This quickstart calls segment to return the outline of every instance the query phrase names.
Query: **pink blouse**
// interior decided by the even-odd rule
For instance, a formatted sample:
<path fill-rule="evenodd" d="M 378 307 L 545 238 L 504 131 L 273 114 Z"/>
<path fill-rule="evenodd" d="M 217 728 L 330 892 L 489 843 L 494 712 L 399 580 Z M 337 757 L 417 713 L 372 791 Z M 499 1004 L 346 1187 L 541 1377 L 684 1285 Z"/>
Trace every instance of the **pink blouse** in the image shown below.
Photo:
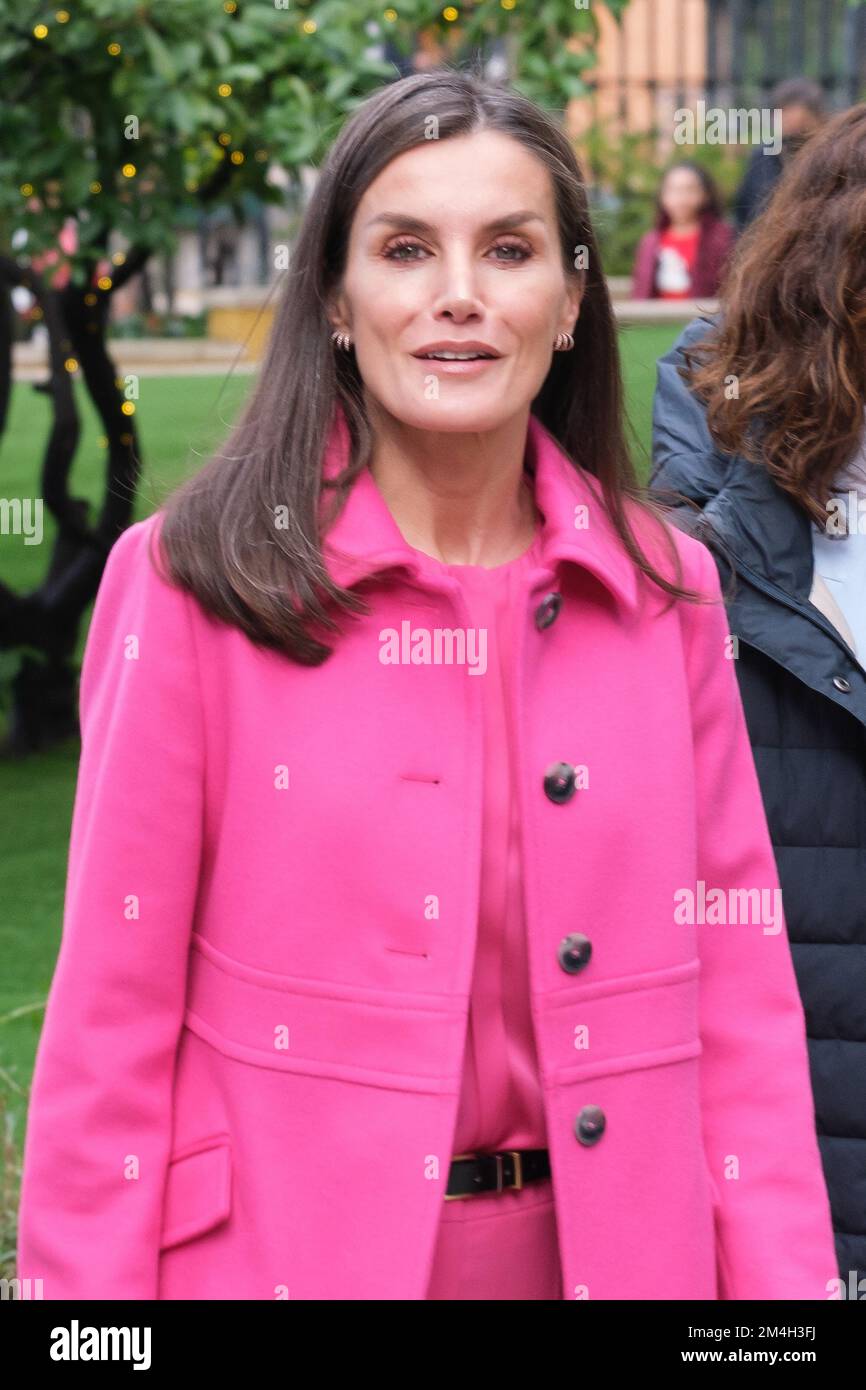
<path fill-rule="evenodd" d="M 447 564 L 425 554 L 424 559 L 460 582 L 473 627 L 487 629 L 487 668 L 480 682 L 484 699 L 484 810 L 482 834 L 481 888 L 477 943 L 461 1091 L 453 1154 L 502 1149 L 546 1147 L 547 1141 L 531 1012 L 523 907 L 518 805 L 513 782 L 512 652 L 523 610 L 519 597 L 526 570 L 537 560 L 540 528 L 531 547 L 517 558 L 490 569 L 474 565 Z"/>

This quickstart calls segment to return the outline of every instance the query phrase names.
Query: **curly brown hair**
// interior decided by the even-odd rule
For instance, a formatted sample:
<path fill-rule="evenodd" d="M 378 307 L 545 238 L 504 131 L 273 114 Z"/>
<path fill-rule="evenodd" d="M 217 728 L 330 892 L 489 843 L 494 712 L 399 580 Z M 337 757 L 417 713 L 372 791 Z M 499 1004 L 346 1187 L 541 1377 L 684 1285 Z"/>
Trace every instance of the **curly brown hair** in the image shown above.
<path fill-rule="evenodd" d="M 775 480 L 821 527 L 827 523 L 827 503 L 834 478 L 850 459 L 862 436 L 866 395 L 866 104 L 862 103 L 831 118 L 810 135 L 782 175 L 763 213 L 748 227 L 735 250 L 720 290 L 720 317 L 712 335 L 684 352 L 688 366 L 682 370 L 695 394 L 707 404 L 707 427 L 721 450 L 763 464 Z"/>

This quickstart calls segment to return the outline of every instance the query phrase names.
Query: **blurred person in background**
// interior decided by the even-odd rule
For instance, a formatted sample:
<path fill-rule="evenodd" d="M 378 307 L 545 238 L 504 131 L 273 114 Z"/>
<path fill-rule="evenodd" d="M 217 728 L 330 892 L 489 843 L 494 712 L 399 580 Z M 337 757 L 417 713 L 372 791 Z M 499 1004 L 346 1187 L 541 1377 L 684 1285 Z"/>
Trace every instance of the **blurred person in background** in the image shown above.
<path fill-rule="evenodd" d="M 796 77 L 782 81 L 773 88 L 768 101 L 769 109 L 781 111 L 781 147 L 777 152 L 761 146 L 755 148 L 733 202 L 733 211 L 738 230 L 742 231 L 761 212 L 784 169 L 812 132 L 818 128 L 825 116 L 824 94 L 820 86 L 809 78 Z"/>
<path fill-rule="evenodd" d="M 716 296 L 735 234 L 731 225 L 724 219 L 718 189 L 711 175 L 694 160 L 678 160 L 663 175 L 658 192 L 654 225 L 640 240 L 636 254 L 633 274 L 632 297 L 636 299 L 687 299 Z"/>

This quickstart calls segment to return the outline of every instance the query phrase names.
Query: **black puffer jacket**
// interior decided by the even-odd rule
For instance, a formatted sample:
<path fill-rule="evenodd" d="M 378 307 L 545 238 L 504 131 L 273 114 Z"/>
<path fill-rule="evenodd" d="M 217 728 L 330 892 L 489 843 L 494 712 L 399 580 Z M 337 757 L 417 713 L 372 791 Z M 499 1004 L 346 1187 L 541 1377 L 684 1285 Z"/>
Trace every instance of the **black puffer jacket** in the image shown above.
<path fill-rule="evenodd" d="M 659 364 L 654 409 L 653 473 L 649 484 L 659 500 L 668 502 L 674 490 L 700 505 L 699 514 L 684 506 L 671 519 L 698 534 L 715 553 L 723 587 L 733 584 L 734 592 L 726 597 L 730 633 L 739 639 L 736 668 L 779 874 L 792 955 L 805 1012 L 817 1130 L 834 1223 L 838 1259 L 847 1297 L 857 1297 L 855 1281 L 866 1277 L 866 674 L 840 632 L 814 603 L 811 525 L 808 516 L 776 485 L 762 466 L 719 453 L 707 429 L 703 408 L 678 374 L 683 349 L 712 332 L 714 318 L 691 322 Z"/>

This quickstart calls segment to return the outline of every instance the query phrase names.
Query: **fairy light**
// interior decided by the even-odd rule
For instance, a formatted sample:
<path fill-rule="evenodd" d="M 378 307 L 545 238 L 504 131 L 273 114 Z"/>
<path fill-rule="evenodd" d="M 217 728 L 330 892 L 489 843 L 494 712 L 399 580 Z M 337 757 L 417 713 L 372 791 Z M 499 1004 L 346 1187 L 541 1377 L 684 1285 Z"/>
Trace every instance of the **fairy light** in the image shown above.
<path fill-rule="evenodd" d="M 228 83 L 220 83 L 217 89 L 220 96 L 225 98 L 231 95 L 232 91 L 232 86 Z"/>
<path fill-rule="evenodd" d="M 121 171 L 124 177 L 129 178 L 135 177 L 137 170 L 135 165 L 131 163 L 123 164 Z"/>
<path fill-rule="evenodd" d="M 383 16 L 386 22 L 391 23 L 397 22 L 398 14 L 394 8 L 389 8 L 384 11 Z"/>
<path fill-rule="evenodd" d="M 112 56 L 118 56 L 121 52 L 121 45 L 115 41 L 107 45 L 107 52 Z"/>
<path fill-rule="evenodd" d="M 64 10 L 58 10 L 55 14 L 55 18 L 59 24 L 63 24 L 69 21 L 70 15 L 68 11 Z"/>
<path fill-rule="evenodd" d="M 32 196 L 34 189 L 33 185 L 29 183 L 25 183 L 20 186 L 20 192 L 24 197 L 28 197 Z"/>
<path fill-rule="evenodd" d="M 242 151 L 236 150 L 231 153 L 230 158 L 231 162 L 236 165 L 241 165 L 244 161 L 245 157 Z"/>
<path fill-rule="evenodd" d="M 97 302 L 97 297 L 93 292 L 88 292 L 84 297 L 84 302 L 86 306 L 94 306 Z"/>
<path fill-rule="evenodd" d="M 231 135 L 226 132 L 221 132 L 218 136 L 218 141 L 221 145 L 226 146 L 231 143 Z"/>
<path fill-rule="evenodd" d="M 34 26 L 33 31 L 34 37 L 39 40 L 46 38 L 49 32 L 48 28 L 43 22 Z"/>
<path fill-rule="evenodd" d="M 301 26 L 302 31 L 307 34 L 312 34 L 316 32 L 318 26 L 315 20 L 310 18 L 304 20 Z"/>
<path fill-rule="evenodd" d="M 223 7 L 224 11 L 229 14 L 234 14 L 237 10 L 236 0 L 225 0 Z"/>
<path fill-rule="evenodd" d="M 125 253 L 121 251 L 118 251 L 112 254 L 111 259 L 114 264 L 118 266 L 124 264 L 126 257 Z"/>
<path fill-rule="evenodd" d="M 100 182 L 95 180 L 90 183 L 89 187 L 89 191 L 93 194 L 99 194 L 102 190 L 102 186 Z"/>
<path fill-rule="evenodd" d="M 65 359 L 64 365 L 65 369 L 68 373 L 73 373 L 78 370 L 79 365 L 77 359 L 73 357 Z"/>
<path fill-rule="evenodd" d="M 135 412 L 135 406 L 133 402 L 129 401 L 124 401 L 121 406 L 121 411 L 127 416 L 132 416 Z"/>
<path fill-rule="evenodd" d="M 111 289 L 113 282 L 109 276 L 101 276 L 97 281 L 97 287 L 104 291 Z"/>
<path fill-rule="evenodd" d="M 459 16 L 459 13 L 456 7 L 452 6 L 447 6 L 442 13 L 444 19 L 449 22 L 453 22 L 457 20 Z"/>

